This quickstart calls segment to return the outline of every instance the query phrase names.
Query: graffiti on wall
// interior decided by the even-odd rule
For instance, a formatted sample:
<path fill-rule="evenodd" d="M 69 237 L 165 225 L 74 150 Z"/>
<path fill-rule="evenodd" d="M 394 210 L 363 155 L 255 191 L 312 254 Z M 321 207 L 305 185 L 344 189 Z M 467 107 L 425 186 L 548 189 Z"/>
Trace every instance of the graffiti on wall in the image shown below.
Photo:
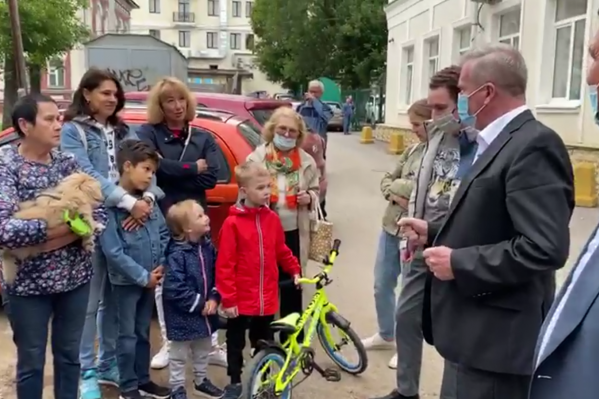
<path fill-rule="evenodd" d="M 142 69 L 135 68 L 131 69 L 121 69 L 117 70 L 109 68 L 107 69 L 116 76 L 125 91 L 149 91 L 151 87 L 148 82 Z"/>

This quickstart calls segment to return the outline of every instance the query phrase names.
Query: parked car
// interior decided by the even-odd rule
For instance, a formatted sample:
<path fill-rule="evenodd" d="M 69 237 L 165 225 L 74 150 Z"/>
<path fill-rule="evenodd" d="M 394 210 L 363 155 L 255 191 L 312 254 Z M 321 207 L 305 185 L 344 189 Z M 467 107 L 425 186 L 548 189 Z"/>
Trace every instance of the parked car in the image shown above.
<path fill-rule="evenodd" d="M 342 107 L 339 102 L 331 101 L 323 101 L 330 106 L 333 112 L 333 117 L 329 121 L 328 126 L 328 130 L 331 131 L 331 130 L 342 131 L 343 129 L 343 122 Z"/>
<path fill-rule="evenodd" d="M 272 99 L 262 99 L 240 95 L 213 93 L 195 92 L 198 109 L 205 108 L 214 108 L 229 111 L 245 119 L 249 119 L 258 127 L 262 128 L 274 111 L 276 109 L 282 106 L 291 106 L 291 102 Z M 126 105 L 141 105 L 146 103 L 148 96 L 148 92 L 129 92 L 125 93 L 126 99 Z"/>
<path fill-rule="evenodd" d="M 228 112 L 207 109 L 200 111 L 198 117 L 190 123 L 192 129 L 207 132 L 213 135 L 219 148 L 219 169 L 216 188 L 207 191 L 208 214 L 211 221 L 212 236 L 216 241 L 221 226 L 228 214 L 230 206 L 234 205 L 238 198 L 238 191 L 234 171 L 237 165 L 244 162 L 246 158 L 261 141 L 260 131 L 246 118 L 240 117 Z M 146 122 L 145 109 L 124 110 L 122 117 L 131 129 L 137 129 Z M 0 132 L 0 146 L 17 142 L 19 137 L 12 127 Z"/>

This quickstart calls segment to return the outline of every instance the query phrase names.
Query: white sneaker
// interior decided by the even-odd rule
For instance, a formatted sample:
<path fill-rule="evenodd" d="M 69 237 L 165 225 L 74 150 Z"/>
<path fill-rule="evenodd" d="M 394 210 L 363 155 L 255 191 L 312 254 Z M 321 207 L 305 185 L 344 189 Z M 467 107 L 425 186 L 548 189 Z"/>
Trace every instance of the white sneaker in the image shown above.
<path fill-rule="evenodd" d="M 390 360 L 388 364 L 388 367 L 391 369 L 397 369 L 397 366 L 398 358 L 396 353 Z"/>
<path fill-rule="evenodd" d="M 222 346 L 216 346 L 210 354 L 209 357 L 209 364 L 222 367 L 227 367 L 227 355 L 226 348 L 223 344 Z"/>
<path fill-rule="evenodd" d="M 390 349 L 395 347 L 395 340 L 389 341 L 382 338 L 378 332 L 372 336 L 368 338 L 363 339 L 362 342 L 366 350 L 375 349 Z"/>
<path fill-rule="evenodd" d="M 163 369 L 167 367 L 169 363 L 169 354 L 170 346 L 168 342 L 163 345 L 158 353 L 152 358 L 151 363 L 151 368 L 159 370 L 159 369 Z"/>

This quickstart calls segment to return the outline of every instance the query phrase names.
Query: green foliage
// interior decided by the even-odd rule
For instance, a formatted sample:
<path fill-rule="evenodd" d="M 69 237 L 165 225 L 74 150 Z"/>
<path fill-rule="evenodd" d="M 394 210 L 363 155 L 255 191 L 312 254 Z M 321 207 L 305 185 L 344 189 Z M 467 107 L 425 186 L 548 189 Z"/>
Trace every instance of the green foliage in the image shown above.
<path fill-rule="evenodd" d="M 27 56 L 27 62 L 32 65 L 37 65 L 45 67 L 46 63 L 54 57 L 68 51 L 89 37 L 89 31 L 78 15 L 80 10 L 88 7 L 88 1 L 84 0 L 18 0 L 24 51 Z M 13 54 L 11 27 L 7 2 L 0 2 L 0 54 Z"/>
<path fill-rule="evenodd" d="M 324 76 L 330 77 L 345 87 L 368 87 L 384 72 L 387 46 L 387 26 L 384 10 L 387 0 L 256 0 L 251 17 L 252 27 L 257 37 L 255 51 L 258 67 L 272 80 L 293 88 L 312 79 Z"/>

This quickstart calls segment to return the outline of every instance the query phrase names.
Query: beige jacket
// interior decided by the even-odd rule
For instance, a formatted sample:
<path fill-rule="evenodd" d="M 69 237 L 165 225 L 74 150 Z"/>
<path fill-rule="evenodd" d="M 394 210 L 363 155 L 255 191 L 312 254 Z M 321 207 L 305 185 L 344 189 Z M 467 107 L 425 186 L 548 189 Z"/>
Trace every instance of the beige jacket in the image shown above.
<path fill-rule="evenodd" d="M 298 208 L 298 225 L 300 240 L 300 260 L 303 272 L 305 272 L 305 268 L 307 264 L 310 245 L 311 222 L 315 217 L 316 206 L 319 206 L 319 172 L 314 159 L 303 150 L 299 149 L 301 161 L 300 172 L 299 190 L 308 192 L 312 198 L 311 205 L 304 206 L 300 205 Z M 248 156 L 247 161 L 257 162 L 265 164 L 266 148 L 264 144 L 259 146 Z"/>
<path fill-rule="evenodd" d="M 406 149 L 399 157 L 398 162 L 393 172 L 387 172 L 381 181 L 380 188 L 383 195 L 388 202 L 383 218 L 383 229 L 388 233 L 394 235 L 399 235 L 399 229 L 396 223 L 399 219 L 407 214 L 407 209 L 402 207 L 401 205 L 391 200 L 390 196 L 395 195 L 409 200 L 411 196 L 420 165 L 421 158 L 426 147 L 425 143 L 418 143 Z"/>

